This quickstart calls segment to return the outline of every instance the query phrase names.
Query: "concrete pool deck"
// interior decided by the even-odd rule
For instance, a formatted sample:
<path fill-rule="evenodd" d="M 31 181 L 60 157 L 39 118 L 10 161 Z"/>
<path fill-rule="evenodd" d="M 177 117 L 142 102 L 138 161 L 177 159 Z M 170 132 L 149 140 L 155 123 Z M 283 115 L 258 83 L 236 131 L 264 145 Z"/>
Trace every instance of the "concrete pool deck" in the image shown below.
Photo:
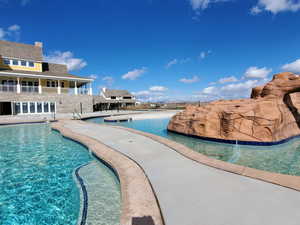
<path fill-rule="evenodd" d="M 204 165 L 196 161 L 191 160 L 175 151 L 171 147 L 136 132 L 131 132 L 130 130 L 114 127 L 77 121 L 63 121 L 61 126 L 79 136 L 91 138 L 96 141 L 103 144 L 127 157 L 137 163 L 143 170 L 151 184 L 158 200 L 164 220 L 166 225 L 260 225 L 265 224 L 280 225 L 284 224 L 289 225 L 299 225 L 300 217 L 299 211 L 300 193 L 291 189 L 217 169 Z"/>

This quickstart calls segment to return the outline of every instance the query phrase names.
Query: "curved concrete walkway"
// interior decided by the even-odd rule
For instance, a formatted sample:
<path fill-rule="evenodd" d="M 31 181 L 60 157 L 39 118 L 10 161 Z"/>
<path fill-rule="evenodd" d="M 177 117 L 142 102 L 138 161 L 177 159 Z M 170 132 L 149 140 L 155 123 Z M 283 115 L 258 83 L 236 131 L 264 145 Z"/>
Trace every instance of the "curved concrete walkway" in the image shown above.
<path fill-rule="evenodd" d="M 65 127 L 76 133 L 88 136 L 93 138 L 126 155 L 134 160 L 143 168 L 151 183 L 158 199 L 166 225 L 283 225 L 298 225 L 300 220 L 300 193 L 290 189 L 268 183 L 215 169 L 195 162 L 186 158 L 170 148 L 149 138 L 118 128 L 74 121 L 65 121 Z"/>

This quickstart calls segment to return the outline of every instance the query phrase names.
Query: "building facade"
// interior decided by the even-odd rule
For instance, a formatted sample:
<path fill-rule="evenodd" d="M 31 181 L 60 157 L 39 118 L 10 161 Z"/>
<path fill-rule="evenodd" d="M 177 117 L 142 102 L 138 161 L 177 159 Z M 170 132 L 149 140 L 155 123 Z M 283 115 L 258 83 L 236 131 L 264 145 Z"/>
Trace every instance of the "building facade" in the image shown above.
<path fill-rule="evenodd" d="M 112 110 L 121 108 L 125 108 L 130 106 L 134 106 L 136 103 L 136 98 L 131 93 L 126 90 L 120 90 L 112 89 L 102 88 L 102 91 L 101 91 L 99 96 L 95 96 L 94 99 L 94 110 L 97 111 L 108 110 Z"/>
<path fill-rule="evenodd" d="M 86 78 L 70 74 L 67 69 L 67 65 L 48 63 L 43 60 L 42 43 L 37 42 L 33 45 L 4 41 L 0 40 L 0 115 L 35 114 L 64 113 L 71 113 L 75 111 L 80 112 L 93 112 L 93 106 L 92 85 L 93 79 Z"/>

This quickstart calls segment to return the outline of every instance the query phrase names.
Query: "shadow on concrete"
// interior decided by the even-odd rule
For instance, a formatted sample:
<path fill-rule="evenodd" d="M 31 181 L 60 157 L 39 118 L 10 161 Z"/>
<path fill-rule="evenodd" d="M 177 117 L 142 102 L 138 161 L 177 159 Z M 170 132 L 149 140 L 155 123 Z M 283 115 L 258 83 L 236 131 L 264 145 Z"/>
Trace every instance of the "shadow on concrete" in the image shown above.
<path fill-rule="evenodd" d="M 143 217 L 133 217 L 132 220 L 132 225 L 155 225 L 155 224 L 151 216 L 145 216 Z"/>

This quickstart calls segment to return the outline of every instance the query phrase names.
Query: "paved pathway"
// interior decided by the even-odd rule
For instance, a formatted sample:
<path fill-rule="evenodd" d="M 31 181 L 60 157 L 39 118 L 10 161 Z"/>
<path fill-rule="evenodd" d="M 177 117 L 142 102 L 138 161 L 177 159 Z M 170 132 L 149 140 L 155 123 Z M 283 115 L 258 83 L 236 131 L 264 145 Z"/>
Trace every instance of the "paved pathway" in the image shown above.
<path fill-rule="evenodd" d="M 166 225 L 284 225 L 299 225 L 300 217 L 300 193 L 296 191 L 261 181 L 237 175 L 212 168 L 195 162 L 188 159 L 166 146 L 146 137 L 113 127 L 79 123 L 75 121 L 69 121 L 65 126 L 74 132 L 86 135 L 94 138 L 135 160 L 144 170 L 148 177 L 154 189 L 158 199 Z"/>

